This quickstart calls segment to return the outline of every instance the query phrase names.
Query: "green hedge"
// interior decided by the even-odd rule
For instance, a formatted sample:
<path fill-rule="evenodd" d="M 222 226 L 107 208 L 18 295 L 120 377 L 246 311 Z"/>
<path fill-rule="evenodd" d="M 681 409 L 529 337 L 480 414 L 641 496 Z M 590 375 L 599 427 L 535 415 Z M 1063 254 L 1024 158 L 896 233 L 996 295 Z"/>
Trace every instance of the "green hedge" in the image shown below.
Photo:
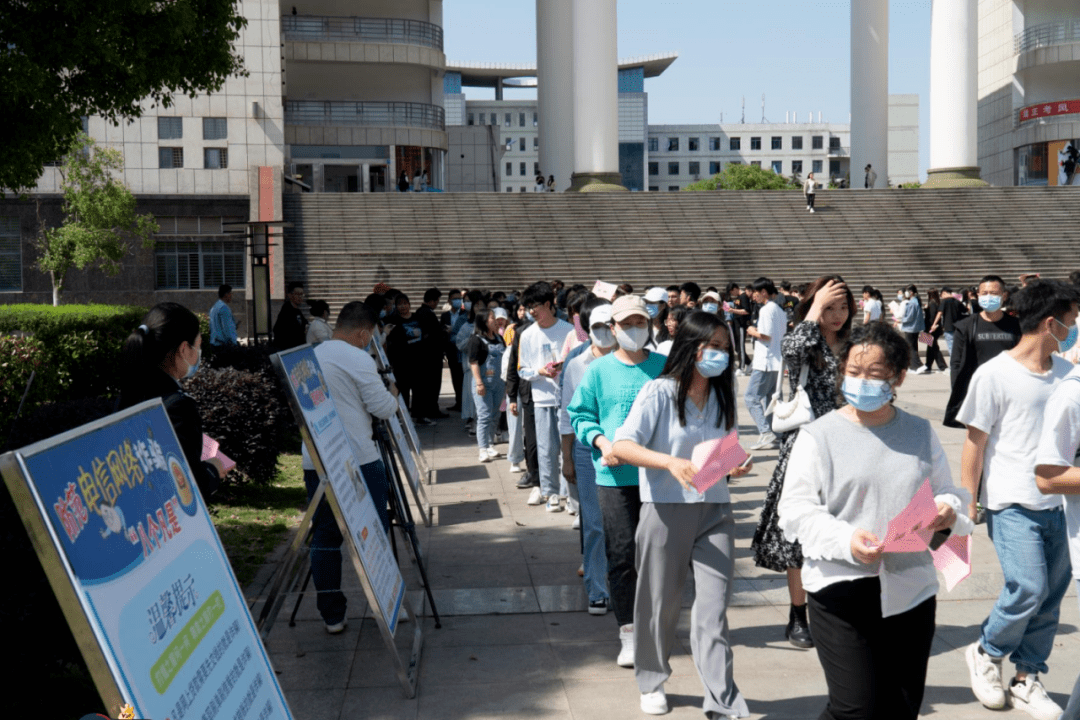
<path fill-rule="evenodd" d="M 37 304 L 0 305 L 0 334 L 27 333 L 49 345 L 59 336 L 83 332 L 93 332 L 105 335 L 105 339 L 116 340 L 120 345 L 139 324 L 148 311 L 146 308 L 134 306 L 118 306 L 97 304 L 83 305 L 62 305 L 57 307 Z"/>

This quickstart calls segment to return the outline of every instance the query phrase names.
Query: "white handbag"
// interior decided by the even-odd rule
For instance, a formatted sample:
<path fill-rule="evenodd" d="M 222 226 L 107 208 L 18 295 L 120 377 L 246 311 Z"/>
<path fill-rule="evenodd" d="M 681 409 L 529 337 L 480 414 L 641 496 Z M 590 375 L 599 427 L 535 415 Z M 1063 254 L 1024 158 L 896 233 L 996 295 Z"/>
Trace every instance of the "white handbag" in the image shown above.
<path fill-rule="evenodd" d="M 798 384 L 794 393 L 789 399 L 784 400 L 783 395 L 784 378 L 782 364 L 778 377 L 778 387 L 765 413 L 772 412 L 771 428 L 774 435 L 789 432 L 815 419 L 809 396 L 805 389 L 808 374 L 809 364 L 804 362 L 800 374 Z"/>

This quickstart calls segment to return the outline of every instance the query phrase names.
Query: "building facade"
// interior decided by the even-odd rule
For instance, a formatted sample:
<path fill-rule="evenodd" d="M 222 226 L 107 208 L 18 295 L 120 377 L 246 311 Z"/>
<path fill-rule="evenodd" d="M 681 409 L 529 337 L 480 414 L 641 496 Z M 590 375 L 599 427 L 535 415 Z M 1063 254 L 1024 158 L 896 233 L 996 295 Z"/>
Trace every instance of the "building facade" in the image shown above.
<path fill-rule="evenodd" d="M 978 154 L 982 179 L 994 185 L 1080 186 L 1080 4 L 1073 0 L 978 0 L 979 57 L 978 64 Z"/>

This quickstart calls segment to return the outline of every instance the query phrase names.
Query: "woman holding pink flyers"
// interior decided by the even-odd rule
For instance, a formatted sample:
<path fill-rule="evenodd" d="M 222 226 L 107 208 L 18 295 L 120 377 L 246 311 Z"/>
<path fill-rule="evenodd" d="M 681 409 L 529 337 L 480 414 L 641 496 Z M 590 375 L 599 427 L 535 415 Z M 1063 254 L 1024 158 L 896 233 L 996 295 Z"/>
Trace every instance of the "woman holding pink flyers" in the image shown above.
<path fill-rule="evenodd" d="M 693 482 L 700 469 L 690 461 L 695 447 L 702 442 L 724 438 L 736 428 L 730 337 L 726 324 L 716 313 L 694 312 L 679 324 L 661 376 L 644 384 L 625 421 L 614 435 L 613 455 L 619 462 L 642 468 L 639 487 L 642 507 L 636 532 L 637 580 L 634 608 L 635 645 L 634 667 L 644 713 L 661 715 L 669 711 L 663 685 L 672 673 L 668 661 L 673 647 L 687 570 L 692 564 L 697 591 L 692 612 L 691 642 L 694 661 L 705 686 L 703 709 L 707 716 L 748 716 L 747 706 L 733 679 L 733 663 L 726 612 L 732 593 L 735 524 L 725 477 L 714 477 L 712 486 Z M 746 475 L 752 464 L 732 469 L 730 477 Z"/>

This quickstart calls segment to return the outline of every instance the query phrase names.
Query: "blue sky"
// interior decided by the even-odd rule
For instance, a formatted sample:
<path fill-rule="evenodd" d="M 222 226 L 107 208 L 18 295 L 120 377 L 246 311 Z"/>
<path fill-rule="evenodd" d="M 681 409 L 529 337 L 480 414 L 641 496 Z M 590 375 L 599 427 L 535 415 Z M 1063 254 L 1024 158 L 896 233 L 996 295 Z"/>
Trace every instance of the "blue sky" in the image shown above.
<path fill-rule="evenodd" d="M 761 99 L 765 94 L 765 117 L 772 122 L 783 122 L 786 112 L 795 111 L 803 121 L 810 110 L 831 122 L 848 123 L 850 110 L 850 0 L 618 0 L 618 50 L 620 58 L 674 51 L 680 56 L 662 76 L 646 81 L 650 123 L 710 123 L 739 121 L 744 96 L 747 122 L 759 122 L 762 116 Z M 450 62 L 535 62 L 535 0 L 445 0 L 444 5 L 445 49 Z M 890 0 L 889 92 L 920 95 L 920 173 L 925 176 L 928 154 L 929 35 L 931 0 Z M 491 90 L 468 88 L 465 93 L 472 98 L 494 97 Z M 507 91 L 505 97 L 527 97 L 533 91 Z"/>

